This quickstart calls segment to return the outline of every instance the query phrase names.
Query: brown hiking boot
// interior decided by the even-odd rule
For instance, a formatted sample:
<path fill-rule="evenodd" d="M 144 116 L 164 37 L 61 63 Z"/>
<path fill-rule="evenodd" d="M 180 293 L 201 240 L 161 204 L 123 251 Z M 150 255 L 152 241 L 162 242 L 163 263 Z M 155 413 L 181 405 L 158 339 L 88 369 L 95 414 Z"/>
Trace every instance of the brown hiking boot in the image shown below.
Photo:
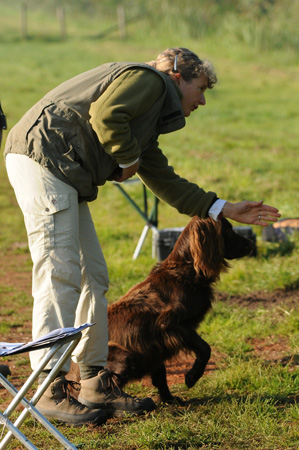
<path fill-rule="evenodd" d="M 99 408 L 105 410 L 108 416 L 122 417 L 125 413 L 139 415 L 151 411 L 155 408 L 155 404 L 152 399 L 148 398 L 142 399 L 128 395 L 121 390 L 114 379 L 113 380 L 111 373 L 106 369 L 104 369 L 99 372 L 97 376 L 86 380 L 81 380 L 81 390 L 78 399 L 81 403 L 91 408 Z"/>
<path fill-rule="evenodd" d="M 106 422 L 107 418 L 106 412 L 98 409 L 91 409 L 82 404 L 72 396 L 70 394 L 69 385 L 74 387 L 74 383 L 67 380 L 62 376 L 57 378 L 52 382 L 38 402 L 36 406 L 39 411 L 46 417 L 52 419 L 68 424 L 76 426 L 82 425 L 87 423 L 100 424 Z"/>

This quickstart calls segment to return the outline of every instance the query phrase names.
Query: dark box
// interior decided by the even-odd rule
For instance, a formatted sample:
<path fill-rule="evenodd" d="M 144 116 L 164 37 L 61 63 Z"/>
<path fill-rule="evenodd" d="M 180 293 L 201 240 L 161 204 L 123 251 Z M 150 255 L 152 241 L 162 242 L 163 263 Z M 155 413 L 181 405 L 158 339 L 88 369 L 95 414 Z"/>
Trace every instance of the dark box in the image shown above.
<path fill-rule="evenodd" d="M 178 227 L 176 228 L 167 228 L 156 231 L 153 235 L 153 243 L 158 261 L 166 259 L 171 252 L 184 227 Z M 255 244 L 255 246 L 251 256 L 257 256 L 256 239 L 256 234 L 252 232 L 252 227 L 248 226 L 237 226 L 232 228 L 236 233 L 245 237 L 252 240 Z"/>
<path fill-rule="evenodd" d="M 153 235 L 154 245 L 158 261 L 161 261 L 167 258 L 167 257 L 171 252 L 176 242 L 184 228 L 185 227 L 178 227 L 176 228 L 167 228 L 156 231 Z"/>

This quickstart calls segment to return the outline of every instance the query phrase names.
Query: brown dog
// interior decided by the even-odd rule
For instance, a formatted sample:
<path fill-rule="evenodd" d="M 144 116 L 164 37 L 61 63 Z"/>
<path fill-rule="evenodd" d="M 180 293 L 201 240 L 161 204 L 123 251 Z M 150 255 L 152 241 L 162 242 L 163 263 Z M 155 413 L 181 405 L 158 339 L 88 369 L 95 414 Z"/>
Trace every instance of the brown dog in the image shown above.
<path fill-rule="evenodd" d="M 158 389 L 161 400 L 170 403 L 173 399 L 167 384 L 165 362 L 182 351 L 194 353 L 196 358 L 192 367 L 185 375 L 185 382 L 190 389 L 203 374 L 211 353 L 210 346 L 196 332 L 198 326 L 210 308 L 213 300 L 213 285 L 219 278 L 221 272 L 227 270 L 229 265 L 225 259 L 234 259 L 249 255 L 254 247 L 253 242 L 235 233 L 230 223 L 225 218 L 217 222 L 211 219 L 201 219 L 195 216 L 181 234 L 173 250 L 166 260 L 156 265 L 146 279 L 134 287 L 126 294 L 108 308 L 109 332 L 109 344 L 108 369 L 117 376 L 119 386 L 123 387 L 127 382 L 141 379 L 146 375 L 150 375 L 154 386 Z"/>

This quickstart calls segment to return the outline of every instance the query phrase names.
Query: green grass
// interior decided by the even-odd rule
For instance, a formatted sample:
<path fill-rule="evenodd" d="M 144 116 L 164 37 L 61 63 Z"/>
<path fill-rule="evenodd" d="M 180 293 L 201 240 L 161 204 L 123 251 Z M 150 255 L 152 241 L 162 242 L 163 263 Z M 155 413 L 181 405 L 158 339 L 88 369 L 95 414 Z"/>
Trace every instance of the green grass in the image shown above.
<path fill-rule="evenodd" d="M 260 200 L 279 208 L 283 217 L 297 217 L 299 200 L 298 187 L 298 151 L 299 131 L 298 120 L 299 74 L 292 12 L 295 5 L 281 10 L 277 1 L 268 13 L 254 20 L 253 16 L 262 3 L 269 6 L 271 2 L 238 2 L 238 11 L 233 11 L 234 2 L 206 2 L 201 18 L 191 2 L 182 9 L 178 2 L 152 2 L 147 6 L 149 13 L 140 20 L 129 24 L 127 39 L 120 40 L 116 31 L 99 40 L 98 34 L 114 25 L 114 13 L 105 1 L 102 6 L 106 11 L 87 15 L 84 8 L 72 10 L 72 2 L 67 3 L 68 21 L 68 39 L 61 42 L 52 2 L 45 2 L 45 10 L 30 1 L 28 39 L 22 42 L 19 37 L 19 2 L 0 2 L 0 56 L 1 102 L 11 128 L 29 107 L 55 85 L 81 72 L 107 61 L 122 60 L 147 61 L 154 58 L 164 47 L 182 45 L 213 61 L 220 81 L 213 90 L 207 93 L 207 105 L 192 115 L 183 130 L 160 138 L 161 147 L 178 173 L 231 201 L 246 199 Z M 299 365 L 265 361 L 254 352 L 255 342 L 286 343 L 285 356 L 299 355 L 299 307 L 279 304 L 267 309 L 262 305 L 255 309 L 249 309 L 224 302 L 216 302 L 213 310 L 199 328 L 203 336 L 212 346 L 213 354 L 220 354 L 217 369 L 207 375 L 190 391 L 179 385 L 172 388 L 174 393 L 183 397 L 187 405 L 159 406 L 155 412 L 144 418 L 111 421 L 101 428 L 83 427 L 77 430 L 60 426 L 61 431 L 79 448 L 124 450 L 145 449 L 297 450 L 299 446 Z M 107 298 L 112 302 L 146 276 L 155 261 L 151 257 L 151 233 L 148 238 L 137 261 L 131 259 L 144 223 L 115 187 L 108 184 L 100 189 L 98 199 L 90 205 L 98 235 L 108 264 L 111 287 Z M 7 282 L 6 274 L 29 272 L 31 267 L 23 220 L 5 173 L 4 162 L 0 159 L 0 194 L 1 210 L 0 257 L 11 258 L 12 266 L 1 265 L 0 276 L 1 315 L 0 334 L 3 338 L 20 332 L 31 316 L 31 296 L 19 283 Z M 299 242 L 296 236 L 286 244 L 263 242 L 261 228 L 253 227 L 257 236 L 258 256 L 233 262 L 231 270 L 222 277 L 216 289 L 229 295 L 249 295 L 255 291 L 298 290 L 298 254 Z M 190 220 L 164 204 L 159 205 L 159 228 L 183 226 Z M 44 450 L 60 448 L 32 421 L 27 420 L 25 428 L 38 447 L 42 441 Z M 156 395 L 155 390 L 137 383 L 128 387 L 130 393 L 141 396 Z M 141 186 L 132 186 L 127 189 L 137 202 L 142 202 Z M 131 2 L 131 17 L 143 10 L 143 1 Z M 18 372 L 28 365 L 28 359 L 22 359 L 16 363 Z M 274 40 L 272 32 L 284 29 Z M 215 8 L 222 7 L 222 16 Z M 17 449 L 16 443 L 8 449 Z"/>

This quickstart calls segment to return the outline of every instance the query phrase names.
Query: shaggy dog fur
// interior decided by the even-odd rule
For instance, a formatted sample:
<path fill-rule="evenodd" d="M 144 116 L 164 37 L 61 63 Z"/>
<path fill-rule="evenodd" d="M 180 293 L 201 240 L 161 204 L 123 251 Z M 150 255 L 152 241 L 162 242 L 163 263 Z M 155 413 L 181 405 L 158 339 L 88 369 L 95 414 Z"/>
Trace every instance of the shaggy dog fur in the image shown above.
<path fill-rule="evenodd" d="M 133 380 L 139 380 L 150 374 L 153 385 L 158 389 L 162 402 L 170 402 L 174 399 L 167 385 L 165 362 L 182 351 L 195 353 L 195 360 L 193 366 L 185 375 L 185 381 L 188 388 L 192 387 L 203 374 L 211 353 L 210 346 L 195 331 L 211 307 L 214 295 L 213 290 L 214 283 L 219 280 L 220 273 L 227 270 L 229 266 L 226 259 L 239 258 L 250 254 L 254 246 L 253 242 L 235 233 L 230 223 L 225 218 L 217 222 L 211 219 L 201 219 L 195 216 L 181 234 L 173 250 L 166 260 L 156 265 L 145 280 L 131 289 L 122 297 L 108 308 L 109 332 L 109 352 L 107 368 L 116 376 L 120 387 Z"/>

